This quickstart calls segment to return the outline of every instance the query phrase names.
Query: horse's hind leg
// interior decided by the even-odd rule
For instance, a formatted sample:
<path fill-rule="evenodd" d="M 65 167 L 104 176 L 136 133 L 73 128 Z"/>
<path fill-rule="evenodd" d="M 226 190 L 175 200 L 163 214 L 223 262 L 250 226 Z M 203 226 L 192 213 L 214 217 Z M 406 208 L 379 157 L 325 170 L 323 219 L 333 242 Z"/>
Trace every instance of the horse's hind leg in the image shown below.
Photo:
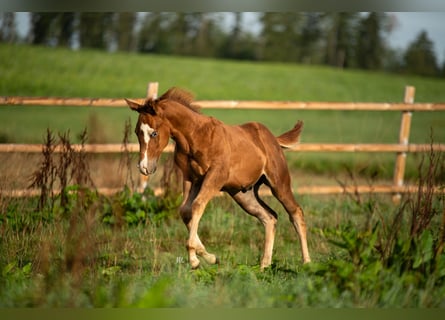
<path fill-rule="evenodd" d="M 233 198 L 246 212 L 255 217 L 262 223 L 265 229 L 264 252 L 261 261 L 261 270 L 271 265 L 275 234 L 277 218 L 277 214 L 260 199 L 258 198 L 257 193 L 257 186 L 256 189 L 251 189 L 246 192 L 239 192 L 231 195 Z"/>
<path fill-rule="evenodd" d="M 304 218 L 304 214 L 302 208 L 295 201 L 290 201 L 290 204 L 282 204 L 285 206 L 286 210 L 289 214 L 289 218 L 299 236 L 303 261 L 303 263 L 307 263 L 311 261 L 308 249 L 307 242 L 307 231 L 306 224 Z M 293 200 L 293 195 L 292 198 Z"/>
<path fill-rule="evenodd" d="M 307 263 L 311 261 L 308 249 L 307 242 L 307 233 L 303 210 L 300 206 L 295 200 L 291 189 L 290 184 L 284 184 L 284 183 L 278 186 L 270 186 L 273 194 L 280 202 L 284 207 L 289 215 L 289 219 L 297 233 L 299 237 L 301 247 L 301 251 L 303 259 L 303 263 Z"/>

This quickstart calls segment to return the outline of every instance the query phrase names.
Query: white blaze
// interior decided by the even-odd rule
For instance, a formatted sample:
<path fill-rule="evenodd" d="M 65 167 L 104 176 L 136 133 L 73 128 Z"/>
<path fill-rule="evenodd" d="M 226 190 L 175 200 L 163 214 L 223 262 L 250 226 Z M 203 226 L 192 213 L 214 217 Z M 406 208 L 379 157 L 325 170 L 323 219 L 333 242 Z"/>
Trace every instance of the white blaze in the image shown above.
<path fill-rule="evenodd" d="M 150 139 L 150 135 L 154 130 L 148 124 L 142 123 L 140 127 L 140 128 L 144 135 L 144 141 L 147 145 L 148 144 Z"/>
<path fill-rule="evenodd" d="M 147 150 L 148 144 L 150 140 L 150 134 L 155 130 L 148 125 L 149 124 L 142 123 L 140 127 L 140 129 L 143 133 L 144 137 L 144 141 L 147 146 L 146 147 L 144 154 L 144 158 L 141 160 L 139 165 L 140 169 L 147 169 L 148 167 L 148 161 Z"/>

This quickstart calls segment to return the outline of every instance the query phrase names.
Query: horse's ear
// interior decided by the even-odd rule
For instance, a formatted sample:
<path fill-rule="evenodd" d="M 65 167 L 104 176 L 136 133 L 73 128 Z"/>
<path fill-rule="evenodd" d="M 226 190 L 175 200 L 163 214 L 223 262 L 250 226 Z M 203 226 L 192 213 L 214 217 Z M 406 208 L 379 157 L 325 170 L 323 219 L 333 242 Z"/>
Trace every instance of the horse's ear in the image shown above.
<path fill-rule="evenodd" d="M 125 99 L 125 100 L 131 109 L 140 113 L 147 113 L 152 115 L 156 115 L 157 113 L 155 109 L 156 107 L 156 101 L 152 99 L 148 99 L 142 102 L 140 102 L 136 100 L 129 99 Z"/>
<path fill-rule="evenodd" d="M 141 103 L 135 100 L 129 99 L 125 99 L 125 100 L 130 108 L 135 111 L 139 112 L 144 108 L 144 104 Z"/>

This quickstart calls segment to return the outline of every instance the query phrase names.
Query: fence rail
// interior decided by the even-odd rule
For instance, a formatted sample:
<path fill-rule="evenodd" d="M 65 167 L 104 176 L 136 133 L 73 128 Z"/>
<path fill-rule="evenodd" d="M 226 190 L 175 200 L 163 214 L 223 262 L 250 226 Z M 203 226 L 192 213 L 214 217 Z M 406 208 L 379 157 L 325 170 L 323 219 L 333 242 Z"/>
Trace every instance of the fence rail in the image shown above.
<path fill-rule="evenodd" d="M 402 144 L 347 144 L 303 143 L 286 150 L 298 152 L 361 152 L 378 153 L 395 152 L 418 153 L 433 151 L 445 152 L 445 144 L 410 144 L 406 145 Z M 125 149 L 130 152 L 139 152 L 139 144 L 132 143 L 125 146 L 121 144 L 87 144 L 83 146 L 84 151 L 88 153 L 119 153 Z M 0 144 L 0 153 L 40 153 L 42 150 L 42 144 Z M 174 144 L 170 143 L 163 152 L 169 153 L 174 151 Z M 71 146 L 76 152 L 82 149 L 82 145 L 78 144 L 72 144 Z M 62 152 L 62 148 L 58 145 L 53 151 L 57 153 Z"/>
<path fill-rule="evenodd" d="M 205 109 L 261 109 L 284 110 L 332 110 L 355 111 L 445 111 L 445 103 L 383 103 L 343 102 L 312 102 L 278 101 L 248 101 L 226 100 L 199 100 L 194 103 Z M 21 106 L 26 105 L 33 106 L 72 106 L 95 107 L 126 107 L 127 105 L 123 99 L 91 98 L 66 98 L 44 97 L 6 97 L 4 96 L 0 98 L 0 105 L 17 105 Z"/>
<path fill-rule="evenodd" d="M 392 185 L 359 185 L 357 186 L 351 185 L 345 186 L 306 186 L 296 187 L 293 191 L 298 194 L 321 195 L 341 194 L 346 193 L 352 194 L 359 193 L 388 193 L 392 194 L 413 193 L 418 191 L 419 187 L 415 185 L 396 186 Z M 27 197 L 40 195 L 40 190 L 36 189 L 18 189 L 18 190 L 0 191 L 11 197 Z M 122 191 L 122 188 L 97 188 L 97 190 L 100 194 L 107 195 L 112 195 Z M 272 195 L 269 189 L 263 188 L 259 190 L 259 195 Z M 155 195 L 159 196 L 163 194 L 164 190 L 161 188 L 156 188 L 153 190 Z M 435 186 L 432 191 L 435 193 L 443 193 L 444 191 L 443 187 L 439 187 Z M 61 190 L 53 190 L 54 194 L 59 194 Z M 218 196 L 222 196 L 225 193 L 221 192 Z M 422 190 L 426 191 L 426 186 Z"/>
<path fill-rule="evenodd" d="M 402 113 L 399 134 L 399 144 L 346 144 L 304 143 L 297 146 L 290 151 L 307 152 L 391 152 L 396 153 L 396 160 L 392 184 L 388 185 L 360 186 L 305 186 L 297 187 L 294 191 L 301 194 L 335 194 L 348 192 L 369 193 L 392 193 L 396 202 L 401 193 L 409 193 L 417 191 L 418 187 L 414 185 L 405 185 L 404 176 L 407 153 L 436 151 L 445 153 L 445 144 L 409 144 L 409 138 L 412 115 L 412 111 L 445 111 L 445 103 L 414 103 L 415 88 L 408 85 L 405 89 L 405 95 L 403 103 L 373 103 L 351 102 L 306 102 L 284 101 L 234 101 L 203 100 L 195 102 L 203 108 L 230 109 L 262 109 L 285 110 L 317 110 L 380 111 L 398 111 Z M 53 106 L 116 107 L 126 107 L 126 102 L 122 99 L 108 99 L 40 97 L 0 97 L 0 105 Z M 90 153 L 118 153 L 124 150 L 131 152 L 138 152 L 139 148 L 138 144 L 127 144 L 124 148 L 123 144 L 85 144 L 83 151 Z M 0 152 L 31 153 L 41 152 L 43 146 L 39 144 L 0 144 Z M 8 190 L 1 191 L 13 196 L 22 197 L 36 194 L 37 190 Z M 158 83 L 149 83 L 146 97 L 157 97 L 158 91 Z M 99 188 L 98 191 L 105 194 L 115 193 L 121 189 Z M 164 152 L 172 152 L 175 146 L 170 143 Z M 76 150 L 80 150 L 81 145 L 75 144 L 71 146 Z M 435 187 L 434 192 L 444 192 L 443 188 Z M 145 178 L 141 176 L 141 184 L 145 183 Z M 160 194 L 163 190 L 157 189 L 155 193 Z M 54 152 L 61 152 L 60 148 L 56 148 Z"/>

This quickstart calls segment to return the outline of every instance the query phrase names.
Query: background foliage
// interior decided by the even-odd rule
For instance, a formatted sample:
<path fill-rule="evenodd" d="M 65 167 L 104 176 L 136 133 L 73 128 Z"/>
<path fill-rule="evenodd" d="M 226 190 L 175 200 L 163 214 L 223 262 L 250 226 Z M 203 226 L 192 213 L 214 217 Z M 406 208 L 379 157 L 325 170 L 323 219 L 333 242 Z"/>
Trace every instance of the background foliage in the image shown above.
<path fill-rule="evenodd" d="M 219 12 L 197 13 L 170 12 L 166 13 L 138 13 L 132 12 L 112 13 L 34 12 L 30 14 L 31 29 L 24 39 L 20 39 L 16 31 L 14 13 L 4 13 L 0 15 L 0 42 L 24 42 L 40 45 L 67 47 L 78 49 L 91 48 L 113 51 L 134 51 L 148 53 L 262 61 L 274 61 L 335 66 L 339 68 L 355 68 L 369 70 L 385 70 L 393 72 L 443 77 L 445 64 L 441 66 L 436 58 L 432 43 L 425 30 L 418 33 L 404 52 L 390 47 L 385 39 L 395 26 L 394 17 L 387 13 L 365 13 L 343 12 L 328 13 L 298 12 L 256 13 L 257 29 L 244 27 L 245 13 L 223 13 Z"/>

